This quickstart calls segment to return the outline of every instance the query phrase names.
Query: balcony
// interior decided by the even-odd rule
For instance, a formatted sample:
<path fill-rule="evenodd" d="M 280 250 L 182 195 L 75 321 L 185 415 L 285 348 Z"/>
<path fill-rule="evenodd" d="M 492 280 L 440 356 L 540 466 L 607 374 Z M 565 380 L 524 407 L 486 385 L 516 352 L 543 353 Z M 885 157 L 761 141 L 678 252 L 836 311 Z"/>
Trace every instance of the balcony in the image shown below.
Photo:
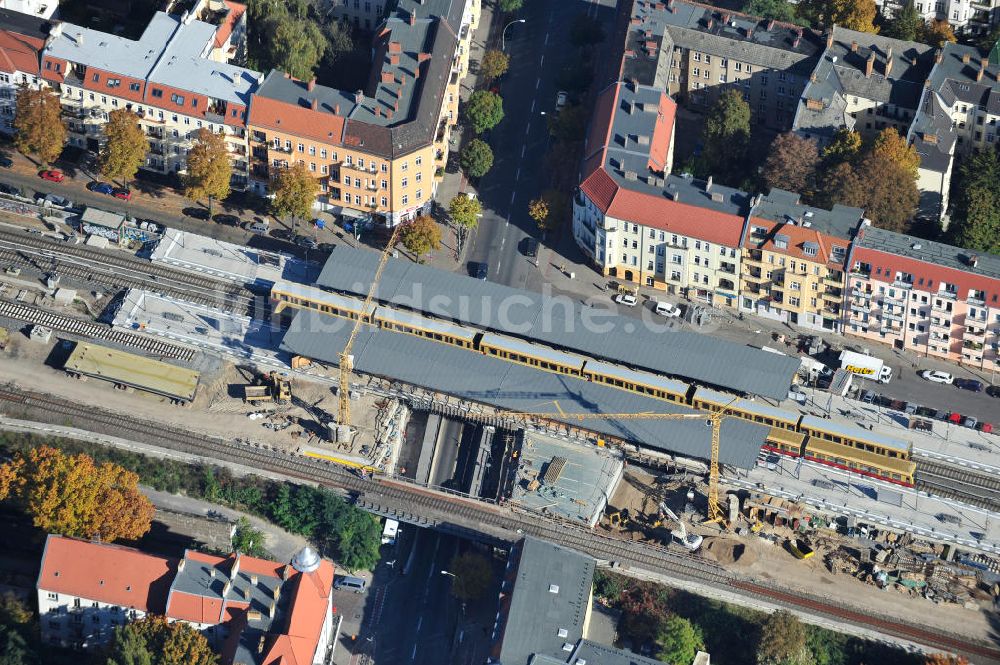
<path fill-rule="evenodd" d="M 841 293 L 834 291 L 829 291 L 829 290 L 822 293 L 822 298 L 826 301 L 836 302 L 840 302 L 844 299 Z"/>
<path fill-rule="evenodd" d="M 855 288 L 850 291 L 852 296 L 865 300 L 869 300 L 873 294 L 872 292 Z"/>
<path fill-rule="evenodd" d="M 951 328 L 951 324 L 949 320 L 943 320 L 937 321 L 931 320 L 930 325 L 929 323 L 931 329 L 935 329 L 942 330 L 950 332 Z"/>
<path fill-rule="evenodd" d="M 933 295 L 938 297 L 953 301 L 957 299 L 957 293 L 950 291 L 940 291 Z"/>
<path fill-rule="evenodd" d="M 275 152 L 287 154 L 291 154 L 293 151 L 291 147 L 286 147 L 276 143 L 271 143 L 268 150 Z"/>
<path fill-rule="evenodd" d="M 965 340 L 962 345 L 964 349 L 967 349 L 975 351 L 982 351 L 984 347 L 984 343 L 969 340 Z"/>
<path fill-rule="evenodd" d="M 966 327 L 963 336 L 967 338 L 985 339 L 986 330 L 970 327 Z"/>
<path fill-rule="evenodd" d="M 891 311 L 882 311 L 882 318 L 887 320 L 903 322 L 903 313 L 899 313 Z"/>

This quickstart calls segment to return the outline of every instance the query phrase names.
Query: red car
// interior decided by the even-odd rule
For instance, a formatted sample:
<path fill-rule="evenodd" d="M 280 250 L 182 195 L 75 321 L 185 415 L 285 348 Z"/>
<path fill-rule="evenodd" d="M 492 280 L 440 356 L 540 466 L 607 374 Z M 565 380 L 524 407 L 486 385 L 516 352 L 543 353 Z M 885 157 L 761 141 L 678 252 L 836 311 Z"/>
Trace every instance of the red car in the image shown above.
<path fill-rule="evenodd" d="M 127 201 L 130 201 L 132 197 L 131 191 L 127 189 L 119 188 L 113 189 L 112 195 L 116 198 Z"/>
<path fill-rule="evenodd" d="M 39 175 L 41 178 L 49 181 L 58 183 L 63 181 L 65 177 L 61 171 L 57 170 L 44 170 L 39 173 Z"/>

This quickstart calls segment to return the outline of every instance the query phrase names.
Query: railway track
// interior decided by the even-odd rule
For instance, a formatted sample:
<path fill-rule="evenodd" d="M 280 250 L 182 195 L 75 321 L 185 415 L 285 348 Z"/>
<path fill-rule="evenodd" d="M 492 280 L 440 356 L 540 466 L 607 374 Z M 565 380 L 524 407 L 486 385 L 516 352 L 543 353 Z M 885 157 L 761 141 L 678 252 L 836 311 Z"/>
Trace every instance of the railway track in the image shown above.
<path fill-rule="evenodd" d="M 917 470 L 915 474 L 915 488 L 947 498 L 958 500 L 978 507 L 1000 512 L 1000 479 L 983 471 L 978 471 L 965 467 L 948 464 L 920 456 L 917 460 Z"/>
<path fill-rule="evenodd" d="M 184 271 L 114 252 L 108 252 L 88 247 L 68 244 L 0 229 L 0 262 L 31 267 L 36 269 L 98 283 L 117 289 L 132 287 L 154 291 L 172 297 L 212 306 L 247 315 L 253 312 L 254 296 L 246 287 Z"/>
<path fill-rule="evenodd" d="M 0 301 L 0 316 L 48 327 L 54 331 L 76 335 L 90 339 L 102 340 L 145 351 L 151 354 L 189 362 L 195 355 L 195 350 L 166 342 L 156 337 L 134 334 L 105 325 L 54 313 L 36 307 L 8 301 Z"/>
<path fill-rule="evenodd" d="M 239 441 L 227 441 L 76 404 L 54 397 L 7 386 L 0 388 L 0 403 L 65 424 L 68 418 L 74 425 L 198 456 L 209 462 L 226 461 L 344 490 L 355 496 L 359 505 L 389 507 L 425 516 L 432 522 L 442 517 L 452 522 L 464 521 L 472 529 L 503 531 L 513 540 L 522 534 L 534 536 L 587 553 L 599 559 L 613 561 L 662 574 L 694 580 L 716 588 L 878 631 L 936 649 L 957 651 L 974 658 L 976 662 L 1000 662 L 1000 650 L 991 644 L 965 641 L 954 636 L 833 603 L 822 598 L 786 591 L 778 584 L 771 585 L 736 574 L 700 557 L 596 533 L 571 523 L 552 520 L 536 514 L 518 513 L 504 507 L 436 492 L 420 487 L 389 479 L 362 479 L 336 464 L 275 451 Z"/>

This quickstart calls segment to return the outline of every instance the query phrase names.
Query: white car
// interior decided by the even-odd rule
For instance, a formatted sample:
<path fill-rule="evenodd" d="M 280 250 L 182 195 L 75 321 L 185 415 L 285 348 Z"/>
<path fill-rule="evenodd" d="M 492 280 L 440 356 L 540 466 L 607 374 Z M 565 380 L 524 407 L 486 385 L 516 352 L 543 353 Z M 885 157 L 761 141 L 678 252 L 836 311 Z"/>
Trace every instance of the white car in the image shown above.
<path fill-rule="evenodd" d="M 556 108 L 555 106 L 557 112 L 561 110 L 564 106 L 565 107 L 568 101 L 568 93 L 564 91 L 560 91 L 557 93 Z"/>
<path fill-rule="evenodd" d="M 921 377 L 931 382 L 943 384 L 952 384 L 954 379 L 952 375 L 943 371 L 933 370 L 925 370 L 919 373 Z"/>
<path fill-rule="evenodd" d="M 682 313 L 679 306 L 665 302 L 656 302 L 655 312 L 658 314 L 668 318 L 672 318 L 679 317 Z"/>
<path fill-rule="evenodd" d="M 633 294 L 629 293 L 623 293 L 615 296 L 613 302 L 630 307 L 635 307 L 638 303 L 637 297 Z"/>

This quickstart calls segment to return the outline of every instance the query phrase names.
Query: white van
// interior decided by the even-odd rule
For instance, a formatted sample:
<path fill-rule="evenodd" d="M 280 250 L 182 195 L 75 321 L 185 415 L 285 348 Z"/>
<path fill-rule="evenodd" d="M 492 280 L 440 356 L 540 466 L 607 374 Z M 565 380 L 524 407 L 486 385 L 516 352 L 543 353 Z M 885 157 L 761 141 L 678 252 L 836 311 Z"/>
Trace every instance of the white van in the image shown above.
<path fill-rule="evenodd" d="M 667 302 L 657 301 L 655 309 L 655 313 L 670 318 L 679 317 L 681 314 L 681 310 L 679 306 Z"/>
<path fill-rule="evenodd" d="M 350 576 L 342 576 L 335 579 L 334 588 L 339 590 L 342 589 L 353 590 L 354 592 L 359 594 L 364 592 L 367 584 L 365 580 L 361 578 Z"/>
<path fill-rule="evenodd" d="M 248 230 L 253 233 L 260 234 L 267 234 L 269 228 L 269 224 L 265 219 L 256 221 L 248 227 Z"/>

